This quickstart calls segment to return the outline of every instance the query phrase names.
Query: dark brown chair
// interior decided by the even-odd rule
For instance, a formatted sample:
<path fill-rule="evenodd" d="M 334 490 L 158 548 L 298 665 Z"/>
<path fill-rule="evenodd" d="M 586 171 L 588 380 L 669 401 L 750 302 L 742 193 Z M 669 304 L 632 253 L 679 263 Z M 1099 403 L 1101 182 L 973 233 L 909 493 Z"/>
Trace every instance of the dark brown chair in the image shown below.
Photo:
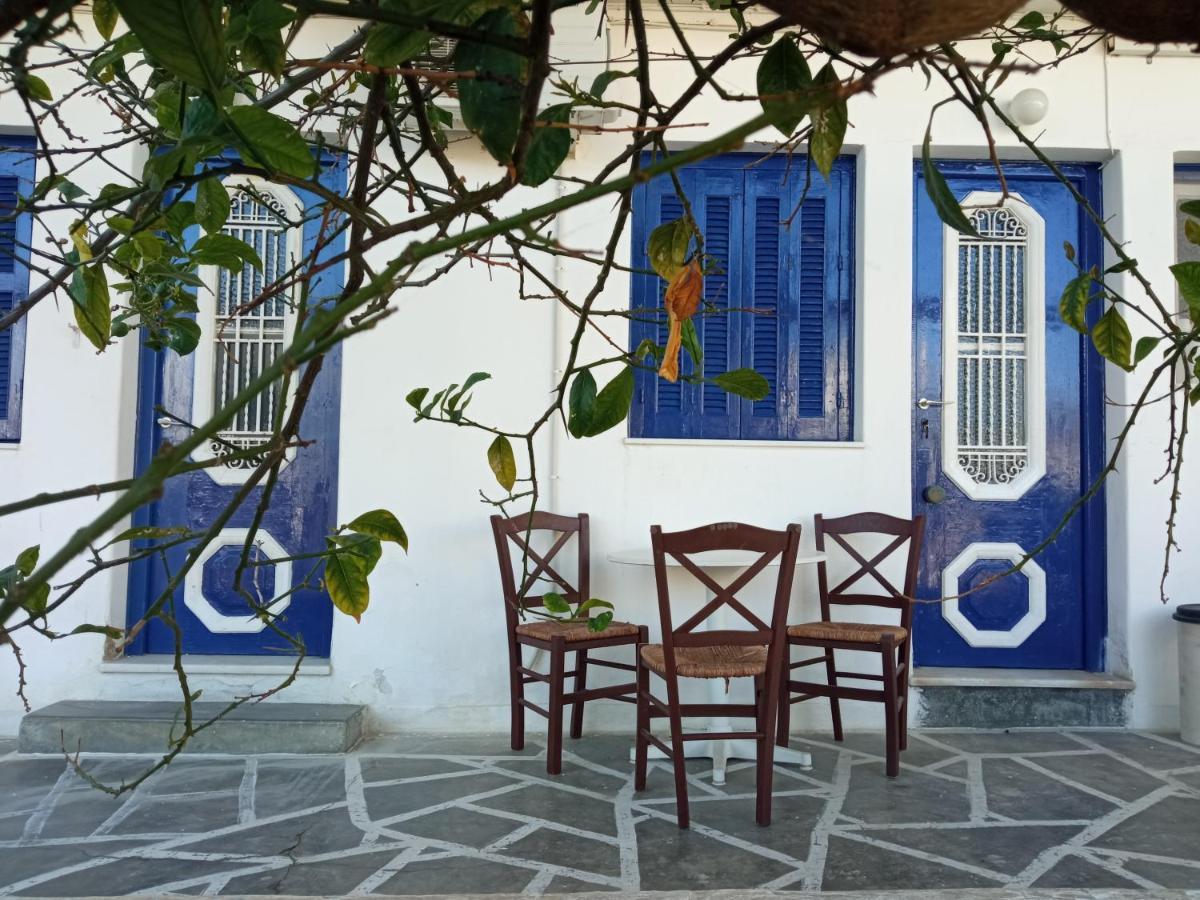
<path fill-rule="evenodd" d="M 786 618 L 800 535 L 800 525 L 790 525 L 786 531 L 774 531 L 738 523 L 719 523 L 681 532 L 665 533 L 656 525 L 651 532 L 663 643 L 642 645 L 638 658 L 638 713 L 636 739 L 635 790 L 645 789 L 649 743 L 655 745 L 671 759 L 675 776 L 678 827 L 688 828 L 689 816 L 684 750 L 686 741 L 717 739 L 752 739 L 757 741 L 756 820 L 760 825 L 770 825 L 774 726 L 786 652 Z M 756 683 L 754 704 L 681 703 L 679 678 L 716 678 L 753 677 Z M 673 626 L 665 556 L 669 555 L 713 593 L 712 599 L 678 627 Z M 760 555 L 727 588 L 720 585 L 688 556 L 707 550 L 747 550 Z M 770 624 L 763 621 L 736 598 L 772 561 L 781 557 Z M 754 717 L 756 727 L 750 732 L 682 732 L 683 716 Z M 740 615 L 751 628 L 701 631 L 697 628 L 725 605 Z M 670 746 L 650 732 L 653 718 L 668 718 L 670 727 Z M 667 695 L 665 703 L 650 692 L 650 671 L 665 680 Z"/>
<path fill-rule="evenodd" d="M 833 588 L 828 587 L 827 562 L 818 563 L 821 621 L 790 626 L 787 630 L 789 647 L 798 646 L 823 648 L 822 655 L 787 664 L 788 678 L 780 702 L 777 744 L 788 746 L 791 704 L 819 697 L 829 698 L 835 741 L 843 741 L 839 700 L 843 699 L 881 702 L 885 709 L 886 772 L 890 778 L 899 773 L 899 752 L 907 747 L 908 698 L 911 663 L 912 599 L 915 591 L 925 522 L 922 515 L 911 520 L 878 513 L 865 513 L 837 518 L 815 517 L 815 540 L 817 551 L 825 552 L 827 536 L 858 566 Z M 832 607 L 867 605 L 899 611 L 898 625 L 841 622 L 833 620 Z M 838 671 L 833 654 L 836 649 L 876 652 L 882 656 L 882 675 Z M 879 565 L 907 542 L 908 546 L 903 587 L 897 588 L 877 570 Z M 847 538 L 863 535 L 884 535 L 893 538 L 868 561 Z M 791 671 L 824 662 L 827 683 L 792 681 Z M 840 686 L 838 678 L 882 682 L 882 690 Z M 860 580 L 870 575 L 884 593 L 870 593 Z"/>
<path fill-rule="evenodd" d="M 590 598 L 589 516 L 570 517 L 539 511 L 507 519 L 496 514 L 491 520 L 501 572 L 509 650 L 511 707 L 511 746 L 515 751 L 524 747 L 524 710 L 528 708 L 548 719 L 547 773 L 562 774 L 562 723 L 564 706 L 572 705 L 570 736 L 578 739 L 582 734 L 584 705 L 587 700 L 608 698 L 635 703 L 635 682 L 590 689 L 586 687 L 588 664 L 634 672 L 634 665 L 601 659 L 589 659 L 589 651 L 607 647 L 644 643 L 649 639 L 646 627 L 613 620 L 603 632 L 592 632 L 585 620 L 568 622 L 526 616 L 526 611 L 544 608 L 543 593 L 556 591 L 573 604 Z M 573 586 L 550 564 L 574 535 L 578 540 L 577 587 Z M 529 646 L 549 652 L 549 674 L 540 673 L 522 664 L 521 646 Z M 525 699 L 525 685 L 536 681 L 549 685 L 548 709 Z M 540 553 L 531 547 L 532 536 L 539 531 L 557 533 L 546 552 Z M 520 584 L 518 589 L 510 542 L 520 550 Z M 575 669 L 565 672 L 566 653 L 575 652 Z M 564 692 L 565 678 L 574 676 L 574 691 Z"/>

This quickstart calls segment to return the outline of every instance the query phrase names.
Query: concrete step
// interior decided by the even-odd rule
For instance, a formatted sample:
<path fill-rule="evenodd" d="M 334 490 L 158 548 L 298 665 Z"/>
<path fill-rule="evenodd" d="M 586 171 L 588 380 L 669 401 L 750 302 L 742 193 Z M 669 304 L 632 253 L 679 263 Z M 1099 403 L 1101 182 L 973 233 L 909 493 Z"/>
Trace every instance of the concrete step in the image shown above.
<path fill-rule="evenodd" d="M 101 752 L 126 753 L 161 753 L 167 750 L 169 737 L 182 712 L 178 702 L 124 701 L 61 701 L 26 715 L 20 725 L 18 748 L 22 753 Z M 184 752 L 224 754 L 291 753 L 315 754 L 347 752 L 364 736 L 365 706 L 348 704 L 288 703 L 246 703 L 190 740 Z M 202 721 L 218 713 L 226 705 L 218 702 L 194 703 L 194 720 Z"/>
<path fill-rule="evenodd" d="M 915 668 L 912 683 L 915 696 L 912 723 L 919 727 L 1007 728 L 1016 727 L 1121 727 L 1128 724 L 1129 696 L 1135 686 L 1131 680 L 1109 674 L 1062 670 L 934 668 Z"/>

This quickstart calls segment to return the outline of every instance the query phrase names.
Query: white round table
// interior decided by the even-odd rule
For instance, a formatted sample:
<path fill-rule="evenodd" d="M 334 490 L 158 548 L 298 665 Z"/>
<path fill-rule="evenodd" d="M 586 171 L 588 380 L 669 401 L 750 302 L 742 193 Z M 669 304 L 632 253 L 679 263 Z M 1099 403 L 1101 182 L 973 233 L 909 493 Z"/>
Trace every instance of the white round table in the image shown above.
<path fill-rule="evenodd" d="M 727 761 L 731 759 L 755 759 L 757 755 L 756 742 L 750 739 L 685 741 L 684 754 L 687 758 L 713 758 L 713 784 L 724 785 Z M 701 569 L 712 574 L 716 581 L 727 585 L 761 557 L 760 553 L 741 550 L 714 550 L 687 555 Z M 624 565 L 654 567 L 653 551 L 647 547 L 614 552 L 607 555 L 609 562 Z M 811 767 L 812 759 L 810 753 L 776 746 L 774 753 L 776 762 L 796 764 L 806 768 Z M 706 621 L 708 631 L 730 627 L 727 619 L 728 605 L 723 605 Z M 797 556 L 796 566 L 816 564 L 826 559 L 825 553 L 815 552 Z M 734 729 L 726 716 L 710 722 L 709 731 L 728 732 Z M 722 703 L 721 679 L 710 679 L 712 702 Z M 682 567 L 680 562 L 667 554 L 663 562 L 669 567 Z M 649 749 L 652 758 L 666 758 L 653 744 Z M 768 566 L 778 567 L 782 561 L 777 556 Z M 713 600 L 713 594 L 706 587 L 706 600 Z"/>

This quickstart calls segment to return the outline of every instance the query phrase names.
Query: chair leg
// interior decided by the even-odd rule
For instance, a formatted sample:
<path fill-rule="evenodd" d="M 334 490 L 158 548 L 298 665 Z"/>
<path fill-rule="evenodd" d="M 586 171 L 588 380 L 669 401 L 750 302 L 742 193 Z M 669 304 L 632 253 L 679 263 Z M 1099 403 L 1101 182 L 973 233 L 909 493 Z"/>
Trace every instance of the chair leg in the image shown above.
<path fill-rule="evenodd" d="M 884 635 L 881 641 L 883 660 L 883 681 L 885 716 L 886 762 L 886 773 L 888 777 L 896 777 L 899 772 L 899 745 L 897 703 L 896 657 L 894 639 L 891 635 Z"/>
<path fill-rule="evenodd" d="M 778 692 L 777 711 L 777 725 L 776 744 L 781 747 L 788 747 L 790 740 L 790 690 L 788 686 L 791 671 L 790 666 L 790 644 L 785 648 L 784 655 L 783 670 Z"/>
<path fill-rule="evenodd" d="M 562 770 L 562 741 L 564 677 L 565 665 L 565 642 L 560 638 L 554 638 L 550 652 L 549 693 L 548 711 L 549 717 L 547 748 L 547 773 L 553 775 L 560 775 Z"/>
<path fill-rule="evenodd" d="M 840 699 L 836 696 L 830 696 L 830 706 L 834 739 L 839 742 L 843 740 L 843 732 L 840 711 Z M 833 647 L 825 647 L 825 654 L 828 686 L 836 693 L 837 679 L 834 651 Z"/>
<path fill-rule="evenodd" d="M 574 683 L 574 692 L 579 693 L 586 689 L 586 674 L 588 655 L 586 650 L 578 650 L 576 654 L 576 673 Z M 583 719 L 585 703 L 582 699 L 577 699 L 573 705 L 570 728 L 570 738 L 575 739 L 582 737 Z"/>
<path fill-rule="evenodd" d="M 682 829 L 688 828 L 690 823 L 690 815 L 687 789 L 681 707 L 677 681 L 668 681 L 668 704 L 673 770 L 676 793 L 678 827 Z"/>
<path fill-rule="evenodd" d="M 908 727 L 908 718 L 909 676 L 911 669 L 911 639 L 905 641 L 901 654 L 904 664 L 904 668 L 899 680 L 899 688 L 898 692 L 900 709 L 899 714 L 899 748 L 902 752 L 907 749 Z"/>
<path fill-rule="evenodd" d="M 650 728 L 649 683 L 650 685 L 649 670 L 641 660 L 640 648 L 636 659 L 637 671 L 637 710 L 635 744 L 635 791 L 642 791 L 646 788 L 649 742 L 646 735 Z"/>
<path fill-rule="evenodd" d="M 525 708 L 522 702 L 524 698 L 524 684 L 519 668 L 521 661 L 521 646 L 513 639 L 510 643 L 510 692 L 511 714 L 511 736 L 510 745 L 513 750 L 521 750 L 524 746 L 524 718 Z"/>
<path fill-rule="evenodd" d="M 772 817 L 774 741 L 777 715 L 780 707 L 779 699 L 782 694 L 781 676 L 764 678 L 765 683 L 756 723 L 756 729 L 760 734 L 757 750 L 756 795 L 756 821 L 761 826 L 770 826 Z"/>

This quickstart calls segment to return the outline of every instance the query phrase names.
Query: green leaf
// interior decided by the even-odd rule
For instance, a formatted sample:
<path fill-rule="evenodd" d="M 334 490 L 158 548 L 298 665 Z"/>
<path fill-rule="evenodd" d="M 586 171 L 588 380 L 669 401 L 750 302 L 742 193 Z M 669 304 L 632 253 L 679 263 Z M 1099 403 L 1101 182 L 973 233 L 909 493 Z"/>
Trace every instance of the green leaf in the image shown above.
<path fill-rule="evenodd" d="M 522 184 L 535 187 L 545 182 L 557 171 L 569 154 L 572 142 L 571 129 L 550 124 L 536 127 L 527 149 L 521 179 Z M 565 103 L 548 107 L 537 116 L 537 123 L 557 123 L 561 126 L 569 122 L 573 104 Z"/>
<path fill-rule="evenodd" d="M 1175 277 L 1180 295 L 1187 305 L 1193 325 L 1200 325 L 1200 262 L 1191 261 L 1174 264 L 1170 268 L 1172 273 Z"/>
<path fill-rule="evenodd" d="M 166 336 L 166 345 L 176 352 L 179 356 L 186 356 L 193 352 L 198 345 L 201 334 L 201 327 L 194 319 L 181 316 L 170 319 L 165 325 L 164 329 Z"/>
<path fill-rule="evenodd" d="M 189 529 L 182 526 L 161 527 L 157 526 L 135 526 L 122 531 L 109 541 L 106 546 L 128 540 L 152 540 L 189 534 Z"/>
<path fill-rule="evenodd" d="M 831 64 L 827 63 L 818 73 L 814 81 L 814 87 L 828 90 L 828 97 L 822 96 L 817 107 L 811 113 L 813 129 L 809 142 L 810 155 L 819 170 L 828 179 L 837 158 L 841 151 L 848 124 L 848 109 L 845 99 L 836 97 L 834 91 L 840 82 Z"/>
<path fill-rule="evenodd" d="M 570 604 L 562 594 L 555 592 L 546 592 L 542 598 L 545 608 L 552 613 L 570 613 Z"/>
<path fill-rule="evenodd" d="M 578 607 L 575 612 L 576 617 L 581 617 L 586 613 L 595 608 L 602 608 L 613 609 L 613 604 L 605 600 L 597 598 L 591 598 L 581 603 Z"/>
<path fill-rule="evenodd" d="M 463 39 L 456 47 L 454 64 L 457 72 L 475 72 L 478 77 L 459 80 L 458 87 L 461 113 L 464 123 L 482 142 L 494 159 L 505 164 L 510 162 L 519 127 L 521 115 L 523 61 L 520 55 L 505 49 Z M 473 30 L 491 35 L 515 37 L 518 33 L 517 22 L 508 9 L 493 9 L 474 21 Z"/>
<path fill-rule="evenodd" d="M 600 99 L 612 82 L 622 78 L 631 77 L 636 77 L 638 71 L 637 68 L 625 71 L 613 69 L 606 70 L 597 75 L 593 81 L 588 93 L 595 98 Z"/>
<path fill-rule="evenodd" d="M 218 177 L 213 176 L 200 181 L 196 190 L 195 213 L 197 221 L 209 234 L 218 233 L 227 220 L 230 210 L 230 200 L 228 192 Z"/>
<path fill-rule="evenodd" d="M 1161 338 L 1150 336 L 1144 336 L 1137 341 L 1133 359 L 1134 365 L 1138 364 L 1149 355 L 1161 341 Z"/>
<path fill-rule="evenodd" d="M 1065 323 L 1080 333 L 1087 333 L 1086 312 L 1092 279 L 1091 272 L 1084 272 L 1071 280 L 1064 289 L 1060 299 L 1059 308 L 1061 317 Z"/>
<path fill-rule="evenodd" d="M 222 4 L 211 0 L 114 0 L 119 12 L 153 60 L 175 76 L 197 88 L 215 95 L 226 81 L 226 59 L 221 21 Z"/>
<path fill-rule="evenodd" d="M 366 573 L 368 577 L 373 571 L 382 555 L 382 549 L 380 541 L 376 538 L 365 534 L 355 533 L 346 535 L 335 535 L 328 540 L 345 552 L 354 554 L 362 558 L 366 564 Z"/>
<path fill-rule="evenodd" d="M 103 267 L 99 264 L 79 267 L 74 273 L 68 293 L 72 296 L 75 319 L 82 334 L 100 351 L 105 350 L 111 335 L 111 308 L 107 283 Z"/>
<path fill-rule="evenodd" d="M 568 400 L 568 431 L 573 437 L 580 438 L 587 435 L 594 417 L 597 385 L 589 369 L 585 369 L 577 373 L 570 390 Z"/>
<path fill-rule="evenodd" d="M 397 24 L 379 22 L 371 27 L 364 50 L 364 59 L 369 65 L 386 66 L 396 66 L 426 54 L 432 36 L 431 32 Z M 384 0 L 381 9 L 406 13 L 419 19 L 431 19 L 458 24 L 464 23 L 470 14 L 479 10 L 474 8 L 478 0 Z"/>
<path fill-rule="evenodd" d="M 626 366 L 622 371 L 600 390 L 595 399 L 593 415 L 584 435 L 590 437 L 601 434 L 625 420 L 630 408 L 634 391 L 634 373 L 631 367 Z"/>
<path fill-rule="evenodd" d="M 607 629 L 613 619 L 613 613 L 610 611 L 606 611 L 588 619 L 588 630 L 594 633 L 600 633 Z"/>
<path fill-rule="evenodd" d="M 1180 211 L 1192 216 L 1200 217 L 1200 199 L 1195 199 L 1182 202 L 1179 207 Z"/>
<path fill-rule="evenodd" d="M 1116 274 L 1131 270 L 1138 265 L 1136 258 L 1135 259 L 1122 260 L 1105 270 L 1106 274 Z"/>
<path fill-rule="evenodd" d="M 22 576 L 29 576 L 35 569 L 40 553 L 40 545 L 35 545 L 25 549 L 19 553 L 15 561 L 15 566 Z"/>
<path fill-rule="evenodd" d="M 33 614 L 38 615 L 44 613 L 47 607 L 50 591 L 50 585 L 46 583 L 42 583 L 33 588 L 22 597 L 22 605 L 24 609 Z"/>
<path fill-rule="evenodd" d="M 192 260 L 198 265 L 216 265 L 239 273 L 246 263 L 254 268 L 261 271 L 263 266 L 261 259 L 253 247 L 244 241 L 229 234 L 217 233 L 205 235 L 198 239 L 191 249 Z"/>
<path fill-rule="evenodd" d="M 1093 328 L 1091 334 L 1093 343 L 1101 356 L 1126 370 L 1132 369 L 1131 360 L 1132 339 L 1128 326 L 1115 306 L 1110 306 Z"/>
<path fill-rule="evenodd" d="M 790 137 L 811 108 L 812 98 L 809 92 L 812 86 L 812 75 L 807 62 L 797 45 L 790 37 L 784 36 L 763 55 L 757 70 L 757 90 L 764 113 L 771 117 L 772 124 L 786 137 Z"/>
<path fill-rule="evenodd" d="M 1189 218 L 1184 221 L 1184 228 L 1185 236 L 1190 243 L 1200 245 L 1200 224 L 1195 219 Z"/>
<path fill-rule="evenodd" d="M 53 99 L 53 95 L 45 81 L 39 77 L 28 73 L 26 73 L 23 80 L 25 93 L 29 98 L 51 103 Z"/>
<path fill-rule="evenodd" d="M 511 492 L 516 480 L 517 470 L 513 449 L 508 439 L 503 435 L 498 435 L 488 448 L 487 455 L 489 465 L 499 484 L 507 491 Z"/>
<path fill-rule="evenodd" d="M 429 388 L 425 387 L 420 387 L 409 392 L 406 396 L 406 402 L 415 409 L 420 410 L 421 405 L 426 395 L 428 394 Z"/>
<path fill-rule="evenodd" d="M 764 399 L 768 396 L 770 389 L 769 384 L 763 376 L 752 368 L 741 368 L 716 375 L 711 381 L 729 393 L 755 401 Z"/>
<path fill-rule="evenodd" d="M 291 123 L 257 106 L 234 106 L 226 112 L 233 126 L 235 142 L 250 157 L 246 161 L 272 171 L 300 178 L 309 178 L 314 174 L 315 160 L 306 141 Z"/>
<path fill-rule="evenodd" d="M 1046 20 L 1043 14 L 1037 11 L 1031 11 L 1022 17 L 1016 24 L 1017 28 L 1027 29 L 1040 28 L 1046 25 Z"/>
<path fill-rule="evenodd" d="M 112 0 L 92 0 L 92 17 L 96 28 L 105 40 L 110 40 L 118 20 L 118 12 Z"/>
<path fill-rule="evenodd" d="M 82 624 L 75 627 L 70 633 L 71 635 L 82 634 L 99 634 L 114 640 L 120 639 L 124 633 L 121 629 L 113 626 L 109 626 L 89 624 Z"/>
<path fill-rule="evenodd" d="M 394 514 L 387 510 L 382 508 L 363 513 L 347 525 L 350 530 L 376 538 L 380 540 L 396 543 L 407 552 L 408 548 L 408 538 L 401 524 Z"/>
<path fill-rule="evenodd" d="M 282 77 L 286 56 L 284 42 L 280 29 L 293 20 L 293 14 L 276 0 L 256 0 L 247 17 L 248 33 L 242 42 L 241 51 L 242 65 L 248 69 L 266 72 L 277 78 Z"/>
<path fill-rule="evenodd" d="M 326 561 L 324 580 L 326 589 L 335 607 L 342 612 L 353 617 L 357 623 L 369 604 L 370 593 L 367 575 L 367 560 L 354 552 L 333 552 Z"/>
<path fill-rule="evenodd" d="M 141 49 L 141 43 L 136 34 L 128 32 L 119 37 L 104 49 L 99 52 L 88 65 L 87 74 L 92 77 L 99 75 L 111 66 L 119 63 L 125 55 Z M 160 101 L 160 95 L 165 91 L 173 91 L 178 98 L 178 82 L 171 82 L 158 88 L 155 93 L 153 102 L 156 106 Z"/>
<path fill-rule="evenodd" d="M 218 108 L 206 97 L 199 97 L 189 100 L 184 114 L 182 136 L 185 140 L 195 138 L 208 138 L 214 134 L 219 118 Z"/>
<path fill-rule="evenodd" d="M 687 319 L 682 323 L 681 332 L 681 346 L 686 350 L 693 361 L 695 372 L 702 372 L 703 350 L 693 319 Z"/>
<path fill-rule="evenodd" d="M 647 254 L 652 268 L 663 278 L 670 281 L 686 262 L 692 237 L 692 231 L 685 218 L 680 218 L 660 225 L 651 232 L 647 242 Z"/>
<path fill-rule="evenodd" d="M 980 237 L 975 227 L 965 214 L 943 176 L 934 163 L 931 154 L 931 122 L 925 134 L 922 150 L 922 167 L 926 190 L 940 219 L 946 224 L 963 234 L 976 238 Z"/>

